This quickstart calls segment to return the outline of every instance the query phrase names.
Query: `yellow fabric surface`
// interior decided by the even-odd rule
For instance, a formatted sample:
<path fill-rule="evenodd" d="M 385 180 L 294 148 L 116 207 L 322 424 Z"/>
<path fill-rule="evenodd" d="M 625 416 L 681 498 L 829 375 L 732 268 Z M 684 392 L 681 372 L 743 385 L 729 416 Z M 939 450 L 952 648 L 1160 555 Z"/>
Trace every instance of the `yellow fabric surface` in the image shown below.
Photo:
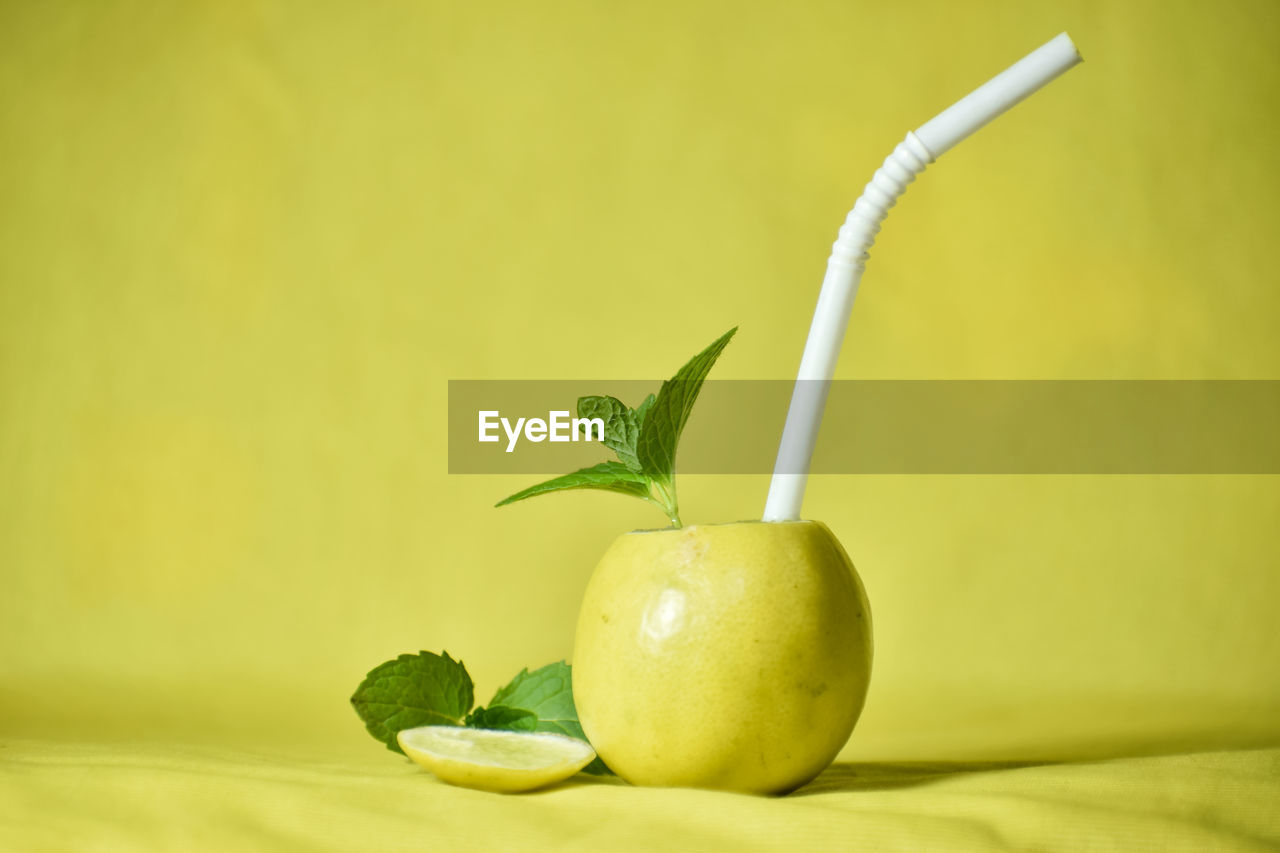
<path fill-rule="evenodd" d="M 521 668 L 571 658 L 576 609 L 594 562 L 619 532 L 661 522 L 650 507 L 613 495 L 573 493 L 492 509 L 530 478 L 447 474 L 447 379 L 543 378 L 659 379 L 728 327 L 740 326 L 714 377 L 785 379 L 794 375 L 831 239 L 870 174 L 907 131 L 1060 30 L 1073 36 L 1086 62 L 940 159 L 908 190 L 879 235 L 853 315 L 837 378 L 976 379 L 1278 379 L 1276 235 L 1280 227 L 1280 4 L 1273 2 L 825 2 L 315 2 L 66 0 L 0 4 L 0 850 L 430 849 L 442 843 L 494 849 L 1236 850 L 1275 847 L 1280 705 L 1277 538 L 1280 486 L 1275 476 L 818 476 L 804 509 L 839 535 L 867 585 L 877 656 L 866 710 L 838 765 L 803 796 L 774 800 L 583 782 L 529 797 L 503 798 L 441 787 L 368 738 L 346 701 L 367 670 L 402 651 L 445 649 L 468 664 L 481 702 Z M 680 506 L 688 523 L 759 517 L 767 476 L 680 477 Z"/>
<path fill-rule="evenodd" d="M 150 745 L 105 747 L 92 745 L 5 742 L 0 777 L 0 846 L 22 851 L 242 850 L 407 851 L 458 848 L 503 851 L 803 850 L 950 851 L 1259 851 L 1280 846 L 1279 749 L 1221 752 L 1063 764 L 927 763 L 836 764 L 808 787 L 781 799 L 703 791 L 636 788 L 596 781 L 571 782 L 549 791 L 524 795 L 499 795 L 448 787 L 404 761 L 341 762 L 225 749 Z"/>

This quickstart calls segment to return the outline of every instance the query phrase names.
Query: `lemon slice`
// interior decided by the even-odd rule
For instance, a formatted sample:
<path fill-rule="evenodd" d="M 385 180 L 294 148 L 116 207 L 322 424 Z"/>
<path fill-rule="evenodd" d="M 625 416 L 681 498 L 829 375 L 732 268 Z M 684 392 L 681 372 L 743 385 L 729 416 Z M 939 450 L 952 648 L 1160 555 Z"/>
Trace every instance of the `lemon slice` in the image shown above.
<path fill-rule="evenodd" d="M 426 726 L 399 731 L 397 741 L 410 758 L 442 780 L 455 785 L 505 793 L 526 791 L 553 784 L 568 778 L 590 763 L 596 756 L 594 749 L 585 741 L 557 734 L 501 731 L 448 726 Z"/>

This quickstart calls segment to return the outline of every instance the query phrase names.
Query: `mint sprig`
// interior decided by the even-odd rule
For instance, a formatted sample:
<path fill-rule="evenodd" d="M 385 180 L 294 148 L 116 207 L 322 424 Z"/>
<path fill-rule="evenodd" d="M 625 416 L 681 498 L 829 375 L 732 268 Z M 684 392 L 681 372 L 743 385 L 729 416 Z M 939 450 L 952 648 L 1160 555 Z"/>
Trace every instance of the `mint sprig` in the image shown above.
<path fill-rule="evenodd" d="M 557 491 L 586 488 L 607 490 L 639 497 L 659 507 L 675 527 L 681 527 L 675 483 L 675 464 L 678 442 L 707 375 L 725 347 L 737 330 L 736 326 L 691 359 L 670 379 L 664 382 L 656 396 L 651 394 L 634 409 L 611 396 L 589 396 L 578 399 L 577 410 L 579 418 L 600 418 L 604 423 L 603 444 L 615 453 L 619 462 L 606 462 L 531 486 L 500 501 L 496 506 L 502 506 L 531 497 Z"/>
<path fill-rule="evenodd" d="M 460 725 L 474 701 L 473 683 L 463 664 L 453 659 L 445 651 L 441 656 L 421 650 L 417 655 L 403 654 L 378 666 L 369 672 L 350 701 L 371 735 L 393 751 L 403 753 L 396 740 L 397 733 L 403 729 L 429 725 Z"/>
<path fill-rule="evenodd" d="M 350 700 L 370 734 L 392 751 L 403 753 L 395 737 L 401 730 L 426 725 L 457 725 L 475 728 L 530 732 L 550 732 L 587 740 L 579 721 L 572 695 L 571 667 L 562 660 L 533 671 L 524 670 L 497 691 L 488 706 L 472 709 L 475 687 L 463 664 L 447 655 L 422 651 L 417 654 L 404 654 L 371 670 Z M 597 757 L 583 772 L 608 775 L 608 768 Z"/>

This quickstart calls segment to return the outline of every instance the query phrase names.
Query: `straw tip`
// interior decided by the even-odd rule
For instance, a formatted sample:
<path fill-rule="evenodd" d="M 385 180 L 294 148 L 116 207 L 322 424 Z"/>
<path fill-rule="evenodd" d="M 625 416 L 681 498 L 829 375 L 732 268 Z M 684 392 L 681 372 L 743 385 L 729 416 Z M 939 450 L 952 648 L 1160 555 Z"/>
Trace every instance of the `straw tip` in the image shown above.
<path fill-rule="evenodd" d="M 1062 31 L 1050 43 L 1056 42 L 1064 47 L 1069 48 L 1074 55 L 1074 63 L 1083 62 L 1083 57 L 1074 41 L 1066 31 Z"/>

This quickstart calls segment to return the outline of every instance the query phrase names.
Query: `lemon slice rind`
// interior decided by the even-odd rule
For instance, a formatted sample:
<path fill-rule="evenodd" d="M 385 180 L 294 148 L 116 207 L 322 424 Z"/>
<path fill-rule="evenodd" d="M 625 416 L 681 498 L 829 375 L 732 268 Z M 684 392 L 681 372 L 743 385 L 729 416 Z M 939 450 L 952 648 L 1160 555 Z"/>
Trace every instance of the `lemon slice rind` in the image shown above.
<path fill-rule="evenodd" d="M 578 772 L 595 758 L 595 751 L 585 741 L 558 734 L 501 731 L 450 726 L 425 726 L 399 731 L 397 741 L 408 757 L 443 781 L 460 786 L 496 792 L 511 793 L 533 790 L 564 780 Z"/>

